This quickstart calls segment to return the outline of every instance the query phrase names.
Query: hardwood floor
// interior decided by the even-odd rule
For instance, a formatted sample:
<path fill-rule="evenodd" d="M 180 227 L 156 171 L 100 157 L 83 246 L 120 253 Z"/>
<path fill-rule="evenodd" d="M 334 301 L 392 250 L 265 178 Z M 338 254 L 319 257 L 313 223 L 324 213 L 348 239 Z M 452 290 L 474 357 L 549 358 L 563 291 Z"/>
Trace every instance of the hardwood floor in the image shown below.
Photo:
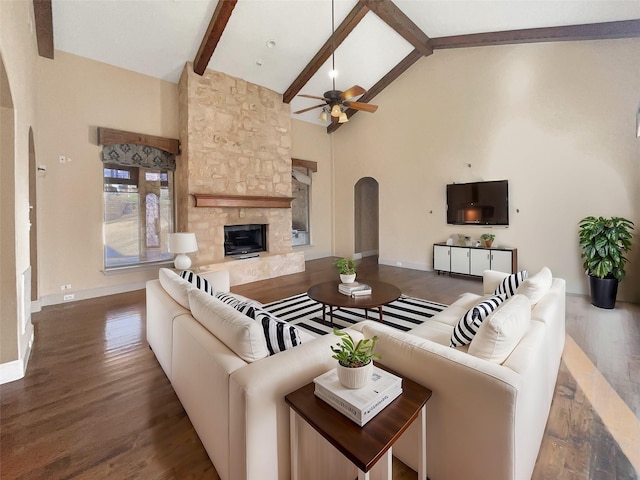
<path fill-rule="evenodd" d="M 169 382 L 146 344 L 144 290 L 112 296 L 49 307 L 32 316 L 37 336 L 25 378 L 0 386 L 0 479 L 219 479 Z M 639 479 L 640 435 L 635 436 L 640 420 L 640 305 L 619 303 L 614 311 L 604 311 L 590 306 L 585 296 L 567 296 L 567 343 L 550 415 L 533 479 Z M 451 304 L 463 291 L 482 292 L 481 280 L 382 266 L 365 260 L 358 271 L 361 278 L 377 279 L 398 285 L 405 294 Z M 232 288 L 236 292 L 267 303 L 305 290 L 312 284 L 336 278 L 328 258 L 307 262 L 306 272 Z M 394 480 L 415 479 L 417 474 L 398 462 L 394 464 Z M 597 389 L 590 388 L 590 380 L 598 378 Z"/>

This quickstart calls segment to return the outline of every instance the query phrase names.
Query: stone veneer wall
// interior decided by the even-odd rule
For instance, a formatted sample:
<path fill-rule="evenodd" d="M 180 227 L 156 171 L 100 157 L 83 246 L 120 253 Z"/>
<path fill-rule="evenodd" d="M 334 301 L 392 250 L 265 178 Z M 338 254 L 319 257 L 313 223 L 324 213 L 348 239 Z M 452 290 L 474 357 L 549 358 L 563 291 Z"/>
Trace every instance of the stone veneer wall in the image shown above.
<path fill-rule="evenodd" d="M 188 194 L 200 193 L 248 196 L 268 196 L 291 197 L 291 122 L 289 105 L 282 103 L 281 94 L 227 75 L 207 69 L 202 77 L 194 73 L 191 64 L 186 64 L 179 83 L 181 156 L 178 160 L 176 183 L 178 218 L 178 231 L 196 232 L 199 249 L 193 263 L 200 266 L 221 261 L 224 257 L 224 241 L 223 226 L 250 223 L 268 224 L 267 239 L 268 255 L 291 253 L 291 208 L 230 208 L 194 207 L 194 201 Z"/>

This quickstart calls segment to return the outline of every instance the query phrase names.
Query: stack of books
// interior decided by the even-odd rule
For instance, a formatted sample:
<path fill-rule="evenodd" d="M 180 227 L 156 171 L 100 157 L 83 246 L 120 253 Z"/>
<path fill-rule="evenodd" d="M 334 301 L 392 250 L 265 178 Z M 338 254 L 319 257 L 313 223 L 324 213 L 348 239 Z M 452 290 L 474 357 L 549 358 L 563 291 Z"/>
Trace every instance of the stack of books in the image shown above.
<path fill-rule="evenodd" d="M 370 286 L 366 284 L 357 282 L 353 282 L 351 283 L 343 283 L 339 284 L 338 289 L 339 292 L 345 295 L 352 296 L 352 297 L 364 295 L 369 295 L 373 292 Z"/>
<path fill-rule="evenodd" d="M 341 384 L 338 378 L 336 368 L 314 379 L 315 389 L 314 394 L 361 427 L 364 425 L 387 406 L 402 393 L 402 378 L 374 366 L 371 380 L 363 387 L 359 389 L 348 389 Z"/>

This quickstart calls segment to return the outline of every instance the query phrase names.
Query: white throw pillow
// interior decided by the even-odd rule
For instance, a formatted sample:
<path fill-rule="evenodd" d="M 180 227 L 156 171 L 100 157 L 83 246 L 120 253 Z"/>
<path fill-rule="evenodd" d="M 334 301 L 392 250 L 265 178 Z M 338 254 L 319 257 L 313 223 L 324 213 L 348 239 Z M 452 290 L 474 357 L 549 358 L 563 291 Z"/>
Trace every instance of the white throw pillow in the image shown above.
<path fill-rule="evenodd" d="M 159 268 L 159 280 L 162 287 L 173 299 L 183 307 L 190 310 L 188 295 L 188 292 L 192 287 L 188 281 L 180 277 L 178 274 L 171 270 L 166 268 Z"/>
<path fill-rule="evenodd" d="M 259 323 L 214 297 L 200 290 L 192 289 L 189 293 L 189 300 L 193 317 L 237 355 L 247 362 L 253 362 L 269 356 L 264 332 Z"/>
<path fill-rule="evenodd" d="M 516 294 L 509 299 L 497 310 L 483 321 L 475 336 L 469 346 L 468 354 L 499 364 L 503 363 L 524 336 L 529 326 L 531 317 L 531 306 L 527 296 Z"/>
<path fill-rule="evenodd" d="M 553 278 L 551 270 L 545 266 L 539 272 L 532 276 L 527 278 L 517 289 L 517 293 L 527 296 L 529 299 L 532 306 L 539 302 L 542 297 L 546 294 L 551 287 Z"/>

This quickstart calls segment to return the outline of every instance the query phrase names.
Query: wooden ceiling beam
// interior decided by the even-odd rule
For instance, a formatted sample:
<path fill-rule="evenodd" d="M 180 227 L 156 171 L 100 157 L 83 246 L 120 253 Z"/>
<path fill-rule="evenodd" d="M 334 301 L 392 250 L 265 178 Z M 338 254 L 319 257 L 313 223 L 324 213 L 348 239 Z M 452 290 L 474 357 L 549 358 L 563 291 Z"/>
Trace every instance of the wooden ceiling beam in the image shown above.
<path fill-rule="evenodd" d="M 619 21 L 565 26 L 524 29 L 442 37 L 431 38 L 431 44 L 434 49 L 441 49 L 499 45 L 545 42 L 593 40 L 640 37 L 640 20 Z"/>
<path fill-rule="evenodd" d="M 231 16 L 237 2 L 237 0 L 219 0 L 201 44 L 199 48 L 193 63 L 194 72 L 199 75 L 203 75 Z"/>
<path fill-rule="evenodd" d="M 51 0 L 33 0 L 34 15 L 36 35 L 38 51 L 39 55 L 46 58 L 54 59 L 53 21 L 52 18 L 52 5 Z"/>
<path fill-rule="evenodd" d="M 362 3 L 408 42 L 425 56 L 431 55 L 433 51 L 429 37 L 408 17 L 390 0 L 358 0 Z"/>
<path fill-rule="evenodd" d="M 417 49 L 415 49 L 410 53 L 381 79 L 364 94 L 359 99 L 360 102 L 369 102 L 380 93 L 396 79 L 417 61 L 425 55 Z M 327 126 L 327 133 L 330 134 L 339 128 L 342 124 L 335 122 Z M 349 119 L 359 111 L 358 110 L 350 108 L 345 111 Z"/>
<path fill-rule="evenodd" d="M 283 94 L 283 102 L 288 104 L 300 91 L 308 82 L 312 77 L 330 57 L 334 49 L 340 45 L 368 12 L 367 8 L 363 3 L 358 2 L 331 36 L 325 43 L 308 64 Z"/>

